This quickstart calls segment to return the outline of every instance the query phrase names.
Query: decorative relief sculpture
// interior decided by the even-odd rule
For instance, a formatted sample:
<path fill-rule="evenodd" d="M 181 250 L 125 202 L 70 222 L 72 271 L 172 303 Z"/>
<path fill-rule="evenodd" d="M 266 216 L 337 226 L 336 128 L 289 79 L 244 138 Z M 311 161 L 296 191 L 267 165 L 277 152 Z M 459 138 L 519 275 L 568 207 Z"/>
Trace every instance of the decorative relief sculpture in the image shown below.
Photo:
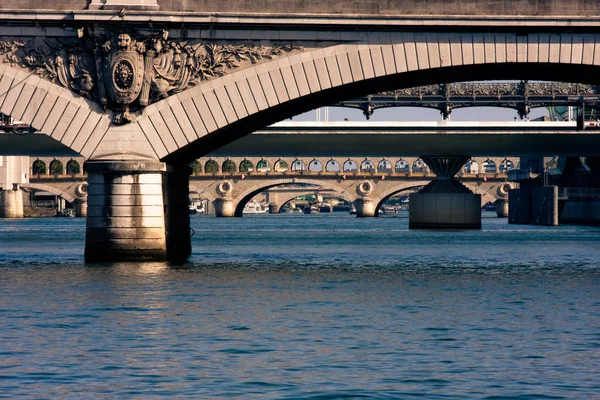
<path fill-rule="evenodd" d="M 120 33 L 105 36 L 100 40 L 80 30 L 80 39 L 45 39 L 38 38 L 25 41 L 0 41 L 0 58 L 3 62 L 29 70 L 43 78 L 59 84 L 116 112 L 114 123 L 123 124 L 135 120 L 133 112 L 155 102 L 212 78 L 224 75 L 228 70 L 239 67 L 245 62 L 252 64 L 296 51 L 303 51 L 302 47 L 289 44 L 266 47 L 249 44 L 229 44 L 207 43 L 196 40 L 184 41 L 168 40 L 168 32 L 164 30 L 160 36 L 150 37 L 141 37 L 134 34 Z"/>

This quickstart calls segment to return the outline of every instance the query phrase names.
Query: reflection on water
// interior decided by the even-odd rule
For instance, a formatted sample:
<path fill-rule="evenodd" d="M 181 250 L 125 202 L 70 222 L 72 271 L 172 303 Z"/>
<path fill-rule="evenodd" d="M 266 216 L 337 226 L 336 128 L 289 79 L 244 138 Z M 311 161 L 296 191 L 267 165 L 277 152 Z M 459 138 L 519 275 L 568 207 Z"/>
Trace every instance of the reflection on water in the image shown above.
<path fill-rule="evenodd" d="M 564 226 L 556 228 L 507 225 L 505 220 L 484 218 L 482 231 L 409 231 L 407 218 L 395 216 L 363 220 L 342 215 L 257 215 L 239 219 L 193 218 L 193 256 L 185 264 L 145 263 L 83 264 L 84 221 L 74 219 L 2 220 L 0 228 L 0 398 L 149 398 L 153 397 L 314 399 L 361 398 L 573 398 L 590 399 L 600 393 L 600 336 L 596 327 L 600 326 L 600 228 Z"/>

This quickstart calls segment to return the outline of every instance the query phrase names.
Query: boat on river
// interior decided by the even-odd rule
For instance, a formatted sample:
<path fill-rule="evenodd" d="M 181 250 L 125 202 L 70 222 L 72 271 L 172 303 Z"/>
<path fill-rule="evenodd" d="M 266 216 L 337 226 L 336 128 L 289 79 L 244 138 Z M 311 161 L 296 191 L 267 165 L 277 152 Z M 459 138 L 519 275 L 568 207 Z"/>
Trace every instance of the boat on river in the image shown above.
<path fill-rule="evenodd" d="M 244 214 L 264 214 L 269 212 L 269 208 L 267 204 L 261 202 L 255 201 L 250 201 L 244 206 L 243 213 Z"/>

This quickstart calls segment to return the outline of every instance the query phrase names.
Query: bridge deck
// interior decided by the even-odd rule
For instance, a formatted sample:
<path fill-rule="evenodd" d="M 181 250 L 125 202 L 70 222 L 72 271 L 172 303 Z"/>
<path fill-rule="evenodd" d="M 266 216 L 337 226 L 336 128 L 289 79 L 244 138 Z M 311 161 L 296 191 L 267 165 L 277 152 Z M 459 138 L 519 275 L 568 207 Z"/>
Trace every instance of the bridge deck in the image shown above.
<path fill-rule="evenodd" d="M 242 138 L 221 148 L 209 155 L 216 156 L 262 157 L 267 156 L 294 157 L 299 156 L 324 157 L 336 156 L 351 157 L 379 157 L 399 155 L 406 156 L 439 155 L 498 156 L 600 156 L 600 129 L 577 131 L 574 122 L 401 122 L 351 122 L 282 122 Z M 0 133 L 0 145 L 3 155 L 63 156 L 77 156 L 75 152 L 44 134 L 19 135 Z"/>
<path fill-rule="evenodd" d="M 395 155 L 410 156 L 435 155 L 508 156 L 600 156 L 600 130 L 589 130 L 577 131 L 574 122 L 512 122 L 370 122 L 326 122 L 322 123 L 290 122 L 279 123 L 229 144 L 212 153 L 211 156 L 385 156 Z"/>

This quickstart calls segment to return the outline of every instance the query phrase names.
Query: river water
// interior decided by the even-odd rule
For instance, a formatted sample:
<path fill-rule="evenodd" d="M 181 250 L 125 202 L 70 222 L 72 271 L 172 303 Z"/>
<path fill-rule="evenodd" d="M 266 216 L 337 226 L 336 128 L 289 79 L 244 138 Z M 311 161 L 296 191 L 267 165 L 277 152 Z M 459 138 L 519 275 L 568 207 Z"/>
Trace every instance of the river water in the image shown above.
<path fill-rule="evenodd" d="M 187 264 L 146 263 L 84 264 L 84 219 L 40 219 L 0 220 L 0 398 L 115 398 L 354 399 L 471 399 L 585 399 L 600 398 L 600 228 L 570 226 L 548 227 L 508 225 L 505 219 L 484 218 L 482 231 L 441 231 L 409 230 L 406 215 L 360 219 L 338 213 L 326 215 L 259 215 L 223 220 L 208 216 L 192 217 L 193 254 Z"/>

